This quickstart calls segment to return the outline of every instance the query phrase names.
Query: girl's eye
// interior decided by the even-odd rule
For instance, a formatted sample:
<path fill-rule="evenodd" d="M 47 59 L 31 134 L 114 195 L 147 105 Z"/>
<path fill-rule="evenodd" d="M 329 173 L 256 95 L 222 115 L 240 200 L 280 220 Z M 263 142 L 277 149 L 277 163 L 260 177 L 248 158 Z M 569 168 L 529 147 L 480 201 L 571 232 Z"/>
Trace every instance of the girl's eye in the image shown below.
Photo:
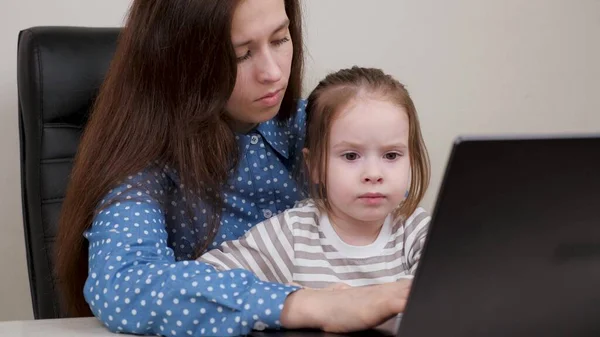
<path fill-rule="evenodd" d="M 275 46 L 279 46 L 285 43 L 290 41 L 290 38 L 288 37 L 284 37 L 284 38 L 272 42 Z"/>
<path fill-rule="evenodd" d="M 251 54 L 250 50 L 248 50 L 245 55 L 241 56 L 242 57 L 237 57 L 237 61 L 238 63 L 249 59 L 251 55 Z"/>
<path fill-rule="evenodd" d="M 390 160 L 394 160 L 401 156 L 401 154 L 393 152 L 391 153 L 386 153 L 385 155 L 385 159 Z"/>
<path fill-rule="evenodd" d="M 358 159 L 358 154 L 356 153 L 347 153 L 343 154 L 343 156 L 346 160 L 350 161 L 354 161 L 354 160 Z"/>

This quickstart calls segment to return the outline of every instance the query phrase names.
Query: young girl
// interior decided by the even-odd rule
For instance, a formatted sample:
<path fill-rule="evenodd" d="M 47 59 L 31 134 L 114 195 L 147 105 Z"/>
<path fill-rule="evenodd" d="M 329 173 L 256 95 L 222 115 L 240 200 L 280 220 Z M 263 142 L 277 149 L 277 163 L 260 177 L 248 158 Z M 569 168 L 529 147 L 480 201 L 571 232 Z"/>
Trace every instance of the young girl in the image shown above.
<path fill-rule="evenodd" d="M 259 321 L 273 328 L 318 328 L 328 331 L 350 331 L 368 328 L 403 310 L 408 291 L 408 283 L 390 283 L 375 287 L 324 292 L 261 281 L 249 271 L 239 270 L 222 273 L 210 265 L 192 260 L 209 246 L 216 246 L 225 240 L 238 238 L 256 223 L 293 206 L 303 196 L 292 175 L 299 161 L 304 141 L 304 103 L 299 99 L 303 59 L 300 4 L 298 0 L 190 1 L 156 0 L 135 0 L 133 4 L 109 69 L 82 137 L 64 202 L 57 237 L 56 275 L 63 297 L 61 304 L 68 316 L 97 316 L 111 331 L 171 336 L 247 334 Z"/>
<path fill-rule="evenodd" d="M 240 239 L 223 243 L 221 247 L 201 256 L 200 261 L 210 263 L 222 270 L 240 268 L 250 270 L 263 280 L 284 283 L 294 283 L 313 288 L 322 288 L 342 283 L 352 286 L 361 286 L 395 281 L 413 275 L 417 267 L 430 218 L 423 209 L 417 207 L 425 192 L 429 178 L 429 163 L 414 104 L 403 85 L 380 70 L 354 67 L 330 74 L 321 82 L 309 97 L 306 111 L 308 118 L 307 147 L 303 150 L 312 185 L 311 198 L 280 214 L 255 226 Z"/>

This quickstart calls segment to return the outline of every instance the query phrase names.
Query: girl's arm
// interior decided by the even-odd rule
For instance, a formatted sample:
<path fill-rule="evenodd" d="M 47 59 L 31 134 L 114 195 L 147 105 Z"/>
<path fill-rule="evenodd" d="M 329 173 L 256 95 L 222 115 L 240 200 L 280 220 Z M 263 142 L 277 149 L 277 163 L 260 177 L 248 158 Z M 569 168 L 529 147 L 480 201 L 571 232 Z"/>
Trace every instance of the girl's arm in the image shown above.
<path fill-rule="evenodd" d="M 215 266 L 220 270 L 228 270 L 240 268 L 250 271 L 256 275 L 262 280 L 283 283 L 293 283 L 294 246 L 291 222 L 286 211 L 254 226 L 241 239 L 224 242 L 220 248 L 212 250 L 202 255 L 198 260 Z"/>
<path fill-rule="evenodd" d="M 431 218 L 429 214 L 422 208 L 418 208 L 406 221 L 404 225 L 404 251 L 411 275 L 415 274 L 420 259 L 429 225 Z"/>

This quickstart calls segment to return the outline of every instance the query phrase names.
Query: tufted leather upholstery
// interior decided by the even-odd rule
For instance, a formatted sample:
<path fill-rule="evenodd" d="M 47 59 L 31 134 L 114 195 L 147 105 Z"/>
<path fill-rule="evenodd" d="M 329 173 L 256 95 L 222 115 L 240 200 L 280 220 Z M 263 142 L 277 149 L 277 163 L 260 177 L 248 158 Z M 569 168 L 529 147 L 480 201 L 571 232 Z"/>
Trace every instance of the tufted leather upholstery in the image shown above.
<path fill-rule="evenodd" d="M 44 27 L 36 27 L 20 31 L 17 62 L 18 72 L 19 117 L 23 214 L 27 259 L 34 315 L 36 319 L 64 317 L 59 305 L 53 270 L 53 251 L 59 213 L 82 129 L 86 121 L 90 107 L 107 70 L 116 46 L 120 28 Z"/>

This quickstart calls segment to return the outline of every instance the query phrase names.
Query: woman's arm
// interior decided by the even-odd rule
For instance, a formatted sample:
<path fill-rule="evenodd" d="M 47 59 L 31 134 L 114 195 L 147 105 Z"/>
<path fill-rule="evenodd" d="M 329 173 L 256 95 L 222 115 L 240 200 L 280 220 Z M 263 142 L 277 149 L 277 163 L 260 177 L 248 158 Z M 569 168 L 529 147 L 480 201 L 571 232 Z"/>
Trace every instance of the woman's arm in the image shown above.
<path fill-rule="evenodd" d="M 85 297 L 93 312 L 111 331 L 141 334 L 159 334 L 169 336 L 197 335 L 203 333 L 215 335 L 234 335 L 247 334 L 255 326 L 278 327 L 281 309 L 288 294 L 297 288 L 272 283 L 262 282 L 249 272 L 242 270 L 219 272 L 210 265 L 196 261 L 184 261 L 176 262 L 173 250 L 167 246 L 168 237 L 165 225 L 165 216 L 158 201 L 144 190 L 134 188 L 127 190 L 127 184 L 112 191 L 108 198 L 118 195 L 121 202 L 113 203 L 98 214 L 86 236 L 89 241 L 89 274 L 84 290 Z"/>
<path fill-rule="evenodd" d="M 404 279 L 395 282 L 378 285 L 358 287 L 353 287 L 342 289 L 318 290 L 304 288 L 290 294 L 286 300 L 281 317 L 282 326 L 290 329 L 301 328 L 315 328 L 329 332 L 340 333 L 358 331 L 376 327 L 404 310 L 412 281 Z"/>

